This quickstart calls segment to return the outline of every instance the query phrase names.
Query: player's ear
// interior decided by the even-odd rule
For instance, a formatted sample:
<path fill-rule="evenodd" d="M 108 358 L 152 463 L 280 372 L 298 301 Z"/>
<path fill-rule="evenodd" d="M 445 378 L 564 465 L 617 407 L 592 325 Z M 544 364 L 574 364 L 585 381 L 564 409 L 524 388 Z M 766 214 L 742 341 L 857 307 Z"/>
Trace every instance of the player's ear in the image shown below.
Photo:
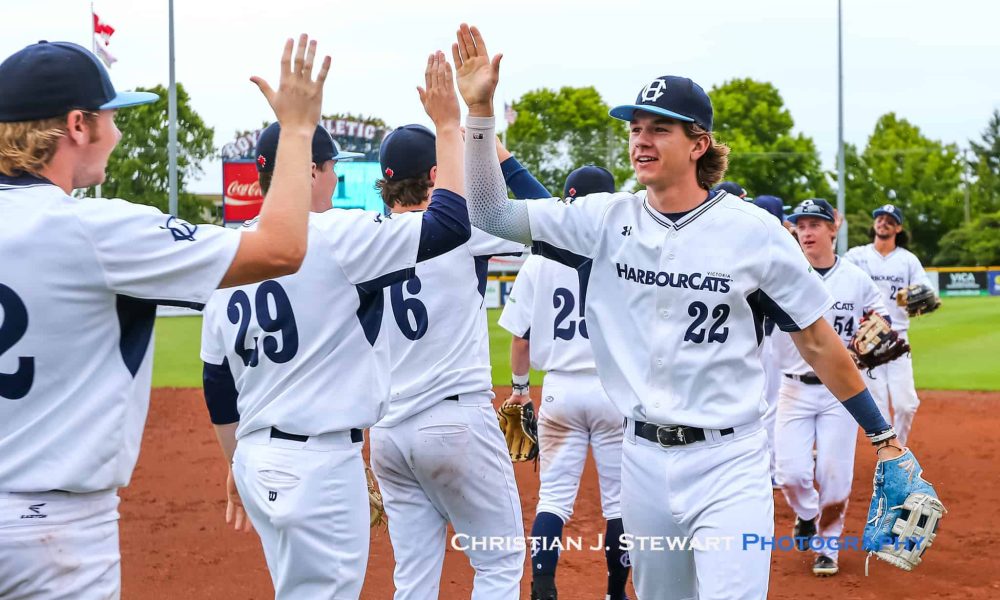
<path fill-rule="evenodd" d="M 432 184 L 436 183 L 436 179 L 437 171 L 438 167 L 435 164 L 430 170 L 428 174 L 430 180 L 431 180 Z"/>
<path fill-rule="evenodd" d="M 692 148 L 691 155 L 692 160 L 696 161 L 706 154 L 711 146 L 712 142 L 711 136 L 707 134 L 697 136 L 694 140 L 694 144 Z"/>
<path fill-rule="evenodd" d="M 71 110 L 66 117 L 66 137 L 75 145 L 85 145 L 91 140 L 92 130 L 96 125 L 96 119 L 88 119 L 84 111 L 80 110 Z"/>

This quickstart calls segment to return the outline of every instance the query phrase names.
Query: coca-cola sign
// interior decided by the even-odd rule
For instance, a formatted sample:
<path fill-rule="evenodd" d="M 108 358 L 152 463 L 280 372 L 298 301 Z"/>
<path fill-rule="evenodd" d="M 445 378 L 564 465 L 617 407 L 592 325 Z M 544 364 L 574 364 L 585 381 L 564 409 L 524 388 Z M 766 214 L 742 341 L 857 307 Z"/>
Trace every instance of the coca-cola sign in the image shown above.
<path fill-rule="evenodd" d="M 255 163 L 251 161 L 223 161 L 223 218 L 225 222 L 240 222 L 254 218 L 259 214 L 263 199 Z"/>

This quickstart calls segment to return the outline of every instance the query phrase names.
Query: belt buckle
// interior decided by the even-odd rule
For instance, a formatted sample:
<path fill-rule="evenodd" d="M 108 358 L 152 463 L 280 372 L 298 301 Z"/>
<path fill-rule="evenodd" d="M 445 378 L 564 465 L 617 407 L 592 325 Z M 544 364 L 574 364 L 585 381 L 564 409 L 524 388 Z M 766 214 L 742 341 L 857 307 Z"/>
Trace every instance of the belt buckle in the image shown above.
<path fill-rule="evenodd" d="M 662 425 L 657 427 L 656 433 L 657 443 L 662 447 L 670 447 L 678 445 L 683 445 L 688 443 L 682 426 L 664 426 Z"/>

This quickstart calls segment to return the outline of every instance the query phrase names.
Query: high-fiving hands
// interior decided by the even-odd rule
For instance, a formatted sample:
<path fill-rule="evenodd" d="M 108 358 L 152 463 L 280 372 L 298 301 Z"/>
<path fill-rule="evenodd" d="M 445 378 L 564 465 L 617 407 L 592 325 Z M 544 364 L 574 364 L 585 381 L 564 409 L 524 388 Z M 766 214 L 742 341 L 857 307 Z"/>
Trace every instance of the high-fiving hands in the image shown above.
<path fill-rule="evenodd" d="M 460 111 L 453 78 L 451 66 L 447 61 L 443 52 L 437 51 L 429 56 L 425 74 L 425 88 L 417 86 L 418 94 L 426 112 L 438 129 L 452 125 L 458 127 L 460 122 Z"/>
<path fill-rule="evenodd" d="M 303 128 L 310 136 L 321 117 L 323 88 L 331 63 L 330 56 L 324 57 L 315 80 L 311 79 L 316 55 L 316 40 L 310 41 L 306 34 L 301 34 L 296 49 L 291 38 L 286 41 L 281 62 L 281 74 L 277 91 L 271 88 L 267 81 L 258 76 L 251 77 L 251 81 L 256 84 L 272 108 L 282 128 Z"/>
<path fill-rule="evenodd" d="M 457 42 L 451 46 L 455 64 L 459 91 L 469 109 L 469 116 L 478 117 L 486 117 L 493 116 L 493 96 L 499 80 L 499 70 L 502 54 L 496 54 L 491 59 L 478 28 L 462 23 L 457 33 Z"/>

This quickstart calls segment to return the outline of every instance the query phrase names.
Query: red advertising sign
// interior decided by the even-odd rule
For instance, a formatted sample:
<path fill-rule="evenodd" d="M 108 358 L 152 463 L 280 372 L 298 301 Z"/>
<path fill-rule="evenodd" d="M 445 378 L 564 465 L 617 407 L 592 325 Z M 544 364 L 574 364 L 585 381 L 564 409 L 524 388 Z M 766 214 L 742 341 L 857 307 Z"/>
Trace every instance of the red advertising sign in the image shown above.
<path fill-rule="evenodd" d="M 228 222 L 240 222 L 252 219 L 259 214 L 263 200 L 255 163 L 251 160 L 244 161 L 223 161 L 223 221 Z"/>

